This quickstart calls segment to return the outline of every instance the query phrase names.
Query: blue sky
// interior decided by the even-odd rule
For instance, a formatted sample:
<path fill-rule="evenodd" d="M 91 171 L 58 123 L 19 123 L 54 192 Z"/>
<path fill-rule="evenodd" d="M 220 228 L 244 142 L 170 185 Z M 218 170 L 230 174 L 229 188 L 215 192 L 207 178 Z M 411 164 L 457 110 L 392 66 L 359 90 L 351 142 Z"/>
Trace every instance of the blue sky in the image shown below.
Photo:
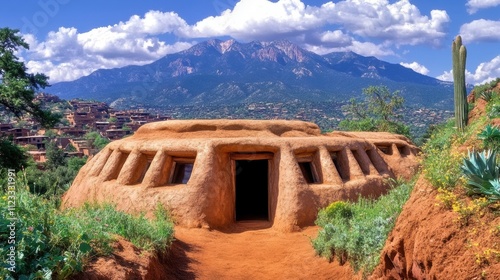
<path fill-rule="evenodd" d="M 402 64 L 424 74 L 446 80 L 451 80 L 451 43 L 456 35 L 461 34 L 468 50 L 467 71 L 467 83 L 478 84 L 500 76 L 500 0 L 404 0 L 398 1 L 376 0 L 351 0 L 333 1 L 311 0 L 199 0 L 180 1 L 136 0 L 79 1 L 74 0 L 19 0 L 3 3 L 0 13 L 0 27 L 19 28 L 31 48 L 18 54 L 31 71 L 48 74 L 51 83 L 73 80 L 99 69 L 121 67 L 132 64 L 139 65 L 150 63 L 170 53 L 178 52 L 209 38 L 234 39 L 241 42 L 261 40 L 287 39 L 308 50 L 321 54 L 337 51 L 353 51 L 362 55 L 375 57 L 389 62 Z"/>

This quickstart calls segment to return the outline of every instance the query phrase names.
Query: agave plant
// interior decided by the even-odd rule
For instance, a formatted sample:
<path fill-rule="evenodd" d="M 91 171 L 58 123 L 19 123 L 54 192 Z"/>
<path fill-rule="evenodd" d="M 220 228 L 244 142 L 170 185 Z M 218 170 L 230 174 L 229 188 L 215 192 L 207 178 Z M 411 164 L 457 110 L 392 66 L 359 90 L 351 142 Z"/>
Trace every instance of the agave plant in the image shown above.
<path fill-rule="evenodd" d="M 493 104 L 489 110 L 487 109 L 488 116 L 491 120 L 492 119 L 500 117 L 500 104 Z"/>
<path fill-rule="evenodd" d="M 491 201 L 495 201 L 500 200 L 500 169 L 496 159 L 496 151 L 492 150 L 486 150 L 488 151 L 479 152 L 469 151 L 468 157 L 464 159 L 463 164 L 461 168 L 464 174 L 468 178 L 467 185 L 469 194 L 485 196 Z"/>
<path fill-rule="evenodd" d="M 497 151 L 500 146 L 500 131 L 498 127 L 488 124 L 481 133 L 478 134 L 478 138 L 482 140 L 483 140 L 484 147 L 489 149 L 493 149 Z"/>
<path fill-rule="evenodd" d="M 480 93 L 480 98 L 481 98 L 487 102 L 488 102 L 492 99 L 493 95 L 493 91 L 491 90 L 487 90 L 485 91 Z"/>

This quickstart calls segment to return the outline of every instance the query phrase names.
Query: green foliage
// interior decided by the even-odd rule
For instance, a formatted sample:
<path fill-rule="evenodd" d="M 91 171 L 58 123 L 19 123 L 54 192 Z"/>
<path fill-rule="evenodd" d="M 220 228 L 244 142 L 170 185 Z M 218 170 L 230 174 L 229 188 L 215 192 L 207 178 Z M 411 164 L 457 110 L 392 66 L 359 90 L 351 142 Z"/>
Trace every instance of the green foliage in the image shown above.
<path fill-rule="evenodd" d="M 77 215 L 78 218 L 83 220 L 83 226 L 91 226 L 96 220 L 100 222 L 102 229 L 93 229 L 96 233 L 100 231 L 117 234 L 129 240 L 136 246 L 142 249 L 159 252 L 165 250 L 172 240 L 173 230 L 173 224 L 165 208 L 161 205 L 157 205 L 155 213 L 155 219 L 151 221 L 142 214 L 138 216 L 132 216 L 128 214 L 114 210 L 114 206 L 107 204 L 101 206 L 99 205 L 87 204 L 82 208 L 84 215 Z"/>
<path fill-rule="evenodd" d="M 468 111 L 467 96 L 465 80 L 465 76 L 466 60 L 467 52 L 466 48 L 462 43 L 462 38 L 458 35 L 452 43 L 452 54 L 454 86 L 455 115 L 455 123 L 459 131 L 463 131 L 467 124 L 468 116 Z"/>
<path fill-rule="evenodd" d="M 77 152 L 77 150 L 72 144 L 68 144 L 64 149 L 64 151 L 69 152 Z"/>
<path fill-rule="evenodd" d="M 425 178 L 437 188 L 449 189 L 454 188 L 461 176 L 460 166 L 462 161 L 463 155 L 456 148 L 472 138 L 477 134 L 479 129 L 485 125 L 486 120 L 483 118 L 467 126 L 463 132 L 459 132 L 454 125 L 454 121 L 451 120 L 445 124 L 438 126 L 433 132 L 430 138 L 422 147 L 423 153 L 423 157 L 422 172 Z"/>
<path fill-rule="evenodd" d="M 48 168 L 42 171 L 38 168 L 34 162 L 28 164 L 18 175 L 20 176 L 24 176 L 27 185 L 31 192 L 39 195 L 54 196 L 55 200 L 68 189 L 80 169 L 86 162 L 87 158 L 72 157 L 68 159 L 64 159 L 64 164 L 60 165 L 48 164 Z"/>
<path fill-rule="evenodd" d="M 44 134 L 46 136 L 50 138 L 55 138 L 59 135 L 57 133 L 50 129 L 47 129 Z"/>
<path fill-rule="evenodd" d="M 474 195 L 486 196 L 488 200 L 493 201 L 500 200 L 500 167 L 497 162 L 496 155 L 496 151 L 488 150 L 489 151 L 477 152 L 469 152 L 468 157 L 464 159 L 461 168 L 468 181 L 466 186 L 469 194 Z"/>
<path fill-rule="evenodd" d="M 497 151 L 499 151 L 500 145 L 500 131 L 497 126 L 492 126 L 488 124 L 481 133 L 478 134 L 478 138 L 482 140 L 483 140 L 483 144 L 486 150 L 487 149 L 491 149 Z"/>
<path fill-rule="evenodd" d="M 24 175 L 26 179 L 26 183 L 32 193 L 49 196 L 54 196 L 57 201 L 59 196 L 69 189 L 80 168 L 86 163 L 86 158 L 81 158 L 73 157 L 68 159 L 65 165 L 58 166 L 48 169 L 42 171 L 34 164 L 29 165 L 24 169 L 24 173 L 20 173 L 19 175 Z"/>
<path fill-rule="evenodd" d="M 339 123 L 339 128 L 344 130 L 355 131 L 384 131 L 401 134 L 409 136 L 409 127 L 400 122 L 401 116 L 397 113 L 403 108 L 404 98 L 400 96 L 398 90 L 391 93 L 387 87 L 383 86 L 371 86 L 362 90 L 365 97 L 364 102 L 354 98 L 350 100 L 348 105 L 342 108 L 351 115 L 351 119 L 344 120 Z"/>
<path fill-rule="evenodd" d="M 429 139 L 422 148 L 424 157 L 423 162 L 423 167 L 422 171 L 426 179 L 430 181 L 436 188 L 449 188 L 454 187 L 456 183 L 461 176 L 459 166 L 461 159 L 461 155 L 457 154 L 451 154 L 451 139 L 457 137 L 457 131 L 454 127 L 454 121 L 452 119 L 445 124 L 437 126 L 431 135 Z"/>
<path fill-rule="evenodd" d="M 120 234 L 126 239 L 131 240 L 139 248 L 156 252 L 163 251 L 171 243 L 173 235 L 173 225 L 165 209 L 159 205 L 155 213 L 155 219 L 149 220 L 142 215 L 137 217 L 119 212 L 109 205 L 86 205 L 82 208 L 59 212 L 53 200 L 30 193 L 22 182 L 17 182 L 16 195 L 16 272 L 11 272 L 6 269 L 0 269 L 0 279 L 68 279 L 76 272 L 81 271 L 90 258 L 111 253 L 115 235 Z M 11 222 L 4 211 L 0 219 L 0 261 L 3 267 L 7 266 L 6 260 L 10 245 L 7 240 L 10 233 L 7 225 Z M 7 209 L 8 199 L 6 193 L 1 191 L 0 205 L 1 209 Z"/>
<path fill-rule="evenodd" d="M 59 122 L 62 126 L 66 126 L 64 127 L 70 126 L 70 124 L 69 120 L 63 117 L 62 117 Z"/>
<path fill-rule="evenodd" d="M 106 145 L 110 143 L 110 141 L 106 138 L 102 137 L 98 132 L 92 131 L 94 132 L 89 132 L 86 134 L 84 136 L 85 139 L 91 140 L 91 146 L 99 150 L 103 149 Z"/>
<path fill-rule="evenodd" d="M 15 56 L 15 52 L 21 49 L 29 49 L 28 45 L 21 36 L 17 35 L 18 31 L 7 28 L 0 28 L 0 105 L 19 118 L 26 113 L 30 114 L 34 119 L 45 127 L 53 127 L 59 120 L 60 116 L 51 113 L 42 109 L 40 104 L 34 102 L 34 98 L 35 92 L 48 86 L 48 77 L 43 74 L 33 74 L 27 73 L 27 69 L 23 62 L 18 60 L 20 59 Z"/>
<path fill-rule="evenodd" d="M 9 139 L 4 137 L 0 137 L 0 170 L 6 169 L 10 168 L 18 170 L 25 166 L 26 166 L 28 158 L 26 154 L 23 149 L 16 145 Z"/>
<path fill-rule="evenodd" d="M 490 91 L 486 91 L 481 93 L 480 95 L 480 99 L 481 98 L 487 102 L 488 102 L 492 99 L 493 95 L 493 93 L 490 89 Z"/>
<path fill-rule="evenodd" d="M 353 214 L 351 204 L 347 202 L 343 201 L 338 201 L 332 203 L 327 207 L 318 213 L 318 217 L 316 221 L 316 224 L 321 227 L 325 227 L 330 221 L 335 219 L 340 220 L 347 220 L 351 219 Z"/>
<path fill-rule="evenodd" d="M 46 160 L 45 165 L 47 169 L 55 169 L 60 166 L 64 166 L 66 164 L 66 160 L 64 150 L 60 149 L 56 144 L 55 142 L 51 141 L 46 141 L 45 143 L 46 155 Z"/>
<path fill-rule="evenodd" d="M 498 103 L 492 104 L 493 105 L 487 107 L 487 113 L 488 117 L 492 119 L 496 118 L 500 118 L 500 103 L 496 102 Z"/>
<path fill-rule="evenodd" d="M 379 262 L 380 252 L 384 245 L 388 234 L 392 229 L 398 216 L 409 196 L 413 187 L 414 182 L 394 182 L 395 187 L 386 195 L 382 196 L 376 200 L 372 200 L 361 198 L 356 203 L 342 202 L 335 202 L 326 208 L 321 210 L 318 215 L 317 224 L 323 228 L 318 232 L 318 237 L 312 241 L 314 247 L 318 254 L 331 259 L 335 257 L 342 263 L 349 261 L 356 271 L 362 270 L 365 275 L 369 274 Z"/>
<path fill-rule="evenodd" d="M 500 91 L 491 91 L 494 93 L 491 98 L 487 105 L 486 110 L 487 116 L 491 119 L 500 118 Z"/>
<path fill-rule="evenodd" d="M 492 93 L 492 89 L 500 82 L 500 78 L 495 78 L 497 79 L 490 81 L 492 82 L 485 83 L 480 85 L 476 85 L 473 90 L 476 98 L 483 98 L 484 100 L 483 96 L 486 96 L 486 98 L 491 97 Z M 487 101 L 490 101 L 488 100 L 484 99 Z"/>
<path fill-rule="evenodd" d="M 80 157 L 72 157 L 67 160 L 67 167 L 71 170 L 75 172 L 75 174 L 79 171 L 82 166 L 86 163 L 88 158 L 86 157 L 78 158 Z"/>

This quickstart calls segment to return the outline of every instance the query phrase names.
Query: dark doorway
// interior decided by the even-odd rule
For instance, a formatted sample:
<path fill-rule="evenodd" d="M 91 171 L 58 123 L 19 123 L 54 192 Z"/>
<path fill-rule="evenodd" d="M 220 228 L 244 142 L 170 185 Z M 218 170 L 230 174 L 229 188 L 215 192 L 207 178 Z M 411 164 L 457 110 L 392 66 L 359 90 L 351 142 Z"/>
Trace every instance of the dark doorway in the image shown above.
<path fill-rule="evenodd" d="M 235 160 L 235 169 L 236 199 L 235 204 L 237 221 L 244 220 L 268 220 L 268 160 Z"/>

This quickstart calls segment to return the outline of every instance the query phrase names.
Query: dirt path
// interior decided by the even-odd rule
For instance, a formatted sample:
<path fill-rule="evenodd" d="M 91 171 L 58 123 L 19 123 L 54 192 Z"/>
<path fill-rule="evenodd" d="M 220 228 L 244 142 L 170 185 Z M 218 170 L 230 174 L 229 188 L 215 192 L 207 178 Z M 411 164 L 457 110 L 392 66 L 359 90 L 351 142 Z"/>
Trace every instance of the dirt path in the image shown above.
<path fill-rule="evenodd" d="M 353 279 L 353 272 L 348 264 L 341 266 L 336 262 L 329 263 L 326 259 L 316 256 L 309 239 L 317 234 L 318 227 L 309 227 L 300 232 L 290 233 L 281 233 L 268 228 L 263 229 L 263 223 L 248 222 L 237 224 L 226 232 L 210 231 L 203 229 L 190 229 L 176 228 L 176 240 L 173 245 L 171 253 L 167 261 L 169 278 L 176 279 Z"/>
<path fill-rule="evenodd" d="M 348 263 L 342 266 L 337 262 L 329 263 L 326 259 L 316 256 L 309 239 L 315 237 L 318 231 L 318 227 L 309 227 L 300 232 L 288 233 L 281 233 L 269 228 L 268 222 L 247 222 L 236 224 L 231 228 L 223 232 L 214 230 L 175 228 L 175 239 L 168 254 L 157 258 L 138 249 L 129 242 L 121 238 L 114 244 L 115 250 L 112 255 L 98 258 L 86 267 L 85 271 L 72 278 L 77 280 L 142 279 L 146 280 L 175 279 L 184 280 L 195 279 L 222 280 L 229 279 L 233 280 L 244 279 L 274 280 L 285 279 L 312 279 L 316 280 L 329 279 L 341 280 L 348 279 L 357 279 Z"/>

